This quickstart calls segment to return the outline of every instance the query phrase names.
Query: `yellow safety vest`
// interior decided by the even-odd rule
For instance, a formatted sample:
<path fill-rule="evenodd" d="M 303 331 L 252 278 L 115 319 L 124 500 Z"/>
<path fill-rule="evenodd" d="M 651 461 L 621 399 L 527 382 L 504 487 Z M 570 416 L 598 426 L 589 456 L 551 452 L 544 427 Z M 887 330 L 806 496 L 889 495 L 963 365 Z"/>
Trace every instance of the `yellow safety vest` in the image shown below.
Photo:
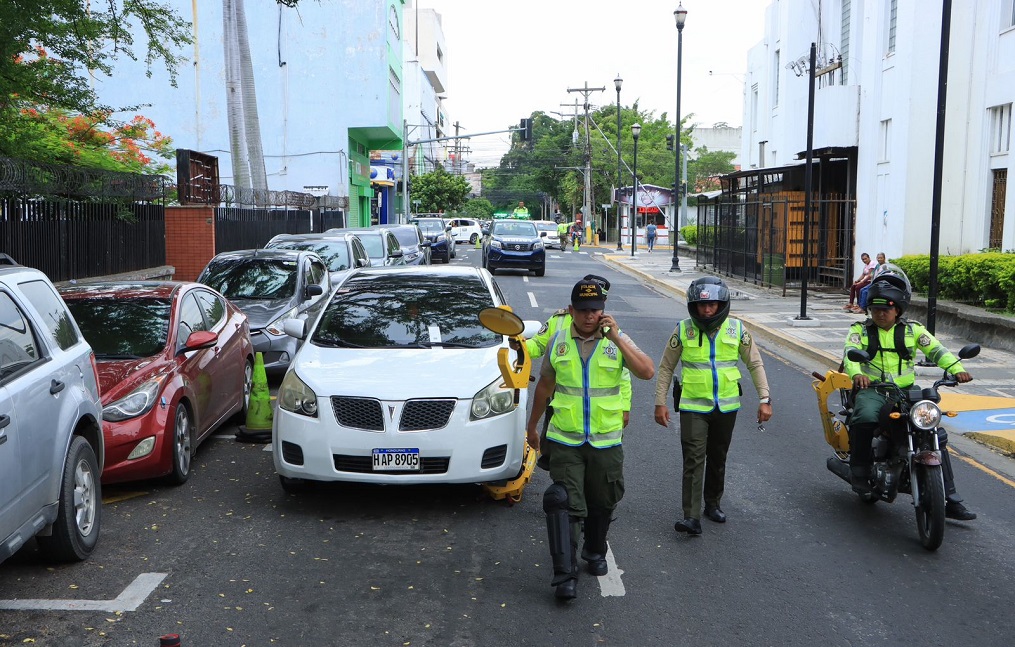
<path fill-rule="evenodd" d="M 727 318 L 714 337 L 710 337 L 699 329 L 690 318 L 680 322 L 680 338 L 682 349 L 680 359 L 682 367 L 681 374 L 682 389 L 679 406 L 681 411 L 708 413 L 717 408 L 724 413 L 740 409 L 740 391 L 739 382 L 741 375 L 738 365 L 740 343 L 743 331 L 742 323 L 738 319 Z"/>
<path fill-rule="evenodd" d="M 845 346 L 843 362 L 846 373 L 852 378 L 861 372 L 875 382 L 886 378 L 903 388 L 912 386 L 916 381 L 915 360 L 917 348 L 928 358 L 941 368 L 949 367 L 948 372 L 953 375 L 965 371 L 955 355 L 951 353 L 919 322 L 902 320 L 886 331 L 874 326 L 878 334 L 878 350 L 869 364 L 862 365 L 849 359 L 846 355 L 851 347 L 867 351 L 871 344 L 868 335 L 868 327 L 861 322 L 854 323 L 850 329 Z M 908 350 L 907 357 L 900 356 L 896 351 L 896 328 L 905 327 L 902 342 Z"/>
<path fill-rule="evenodd" d="M 553 413 L 547 433 L 547 438 L 566 445 L 579 446 L 587 442 L 595 448 L 606 448 L 622 444 L 623 415 L 627 402 L 621 392 L 623 376 L 623 358 L 619 348 L 606 338 L 600 339 L 588 360 L 583 360 L 569 330 L 564 330 L 554 337 L 548 357 L 556 373 L 556 386 L 552 401 Z"/>

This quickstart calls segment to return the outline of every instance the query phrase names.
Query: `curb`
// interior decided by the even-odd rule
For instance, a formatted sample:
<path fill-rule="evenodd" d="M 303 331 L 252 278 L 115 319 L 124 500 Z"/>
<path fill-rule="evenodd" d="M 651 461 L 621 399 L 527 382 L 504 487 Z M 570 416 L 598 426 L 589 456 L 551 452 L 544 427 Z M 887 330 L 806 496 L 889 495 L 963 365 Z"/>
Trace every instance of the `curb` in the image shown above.
<path fill-rule="evenodd" d="M 967 438 L 971 438 L 981 444 L 987 446 L 1011 457 L 1015 458 L 1015 435 L 1011 438 L 998 434 L 987 432 L 969 432 L 961 435 Z"/>

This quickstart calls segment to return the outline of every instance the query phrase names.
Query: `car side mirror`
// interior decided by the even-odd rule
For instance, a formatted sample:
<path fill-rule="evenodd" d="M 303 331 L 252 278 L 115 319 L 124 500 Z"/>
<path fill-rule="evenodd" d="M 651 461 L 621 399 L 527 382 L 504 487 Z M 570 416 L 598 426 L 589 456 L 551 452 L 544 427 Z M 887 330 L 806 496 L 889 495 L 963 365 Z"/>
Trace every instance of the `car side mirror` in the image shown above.
<path fill-rule="evenodd" d="M 368 258 L 359 258 L 358 260 L 357 258 L 355 264 L 357 268 L 362 267 L 367 267 L 371 264 L 370 263 Z"/>
<path fill-rule="evenodd" d="M 316 296 L 322 295 L 324 291 L 322 286 L 317 284 L 311 284 L 307 285 L 304 291 L 305 299 L 310 299 Z"/>
<path fill-rule="evenodd" d="M 282 327 L 285 334 L 294 338 L 302 340 L 306 334 L 306 323 L 304 319 L 294 318 L 283 321 Z"/>
<path fill-rule="evenodd" d="M 190 334 L 182 347 L 177 353 L 177 355 L 192 351 L 213 347 L 218 343 L 219 336 L 217 332 L 209 331 L 195 331 Z"/>
<path fill-rule="evenodd" d="M 547 236 L 547 232 L 545 231 L 540 231 L 538 236 L 542 238 Z"/>
<path fill-rule="evenodd" d="M 396 258 L 402 257 L 404 254 L 403 250 L 399 249 L 399 250 L 392 251 L 390 254 L 391 257 Z"/>
<path fill-rule="evenodd" d="M 428 248 L 432 246 L 432 242 L 428 240 L 421 242 L 420 245 L 422 247 L 426 247 Z"/>

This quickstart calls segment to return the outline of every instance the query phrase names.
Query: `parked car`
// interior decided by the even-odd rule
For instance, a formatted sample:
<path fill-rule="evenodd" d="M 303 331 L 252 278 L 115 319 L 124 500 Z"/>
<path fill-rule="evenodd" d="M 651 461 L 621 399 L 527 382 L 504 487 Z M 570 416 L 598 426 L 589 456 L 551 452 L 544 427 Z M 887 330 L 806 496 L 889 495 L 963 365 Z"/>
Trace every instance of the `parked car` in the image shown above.
<path fill-rule="evenodd" d="M 175 484 L 183 484 L 191 474 L 192 458 L 199 444 L 232 415 L 245 415 L 251 388 L 254 358 L 247 317 L 223 296 L 201 284 L 168 281 L 100 283 L 62 288 L 61 294 L 96 356 L 103 412 L 106 459 L 101 481 L 105 484 L 166 476 Z"/>
<path fill-rule="evenodd" d="M 483 235 L 479 221 L 474 219 L 466 218 L 451 219 L 449 224 L 451 228 L 451 236 L 456 242 L 465 242 L 473 246 Z"/>
<path fill-rule="evenodd" d="M 410 223 L 418 226 L 431 244 L 431 259 L 449 263 L 451 259 L 456 257 L 456 248 L 454 239 L 450 234 L 450 227 L 444 218 L 435 216 L 430 217 L 418 216 L 411 219 Z"/>
<path fill-rule="evenodd" d="M 398 240 L 390 230 L 386 229 L 351 228 L 347 229 L 329 229 L 324 233 L 353 233 L 361 240 L 370 258 L 370 267 L 388 267 L 404 265 L 406 263 L 404 253 Z"/>
<path fill-rule="evenodd" d="M 431 242 L 426 239 L 419 227 L 413 224 L 385 224 L 383 225 L 374 225 L 371 229 L 385 229 L 391 232 L 398 241 L 403 253 L 403 258 L 406 265 L 431 265 Z"/>
<path fill-rule="evenodd" d="M 282 325 L 286 319 L 316 317 L 331 289 L 329 272 L 323 260 L 315 253 L 303 251 L 275 249 L 255 249 L 221 253 L 214 257 L 202 271 L 196 281 L 216 290 L 230 300 L 247 316 L 255 352 L 262 352 L 266 372 L 280 372 L 287 368 L 297 349 L 296 340 L 285 334 Z"/>
<path fill-rule="evenodd" d="M 536 276 L 545 276 L 545 253 L 544 244 L 533 222 L 516 220 L 498 220 L 493 223 L 490 235 L 484 242 L 482 253 L 482 266 L 494 274 L 499 269 L 520 269 L 534 272 Z"/>
<path fill-rule="evenodd" d="M 371 267 L 354 273 L 335 291 L 317 322 L 288 322 L 286 331 L 305 341 L 279 389 L 272 444 L 275 467 L 284 489 L 294 491 L 309 481 L 353 481 L 394 484 L 421 483 L 479 483 L 513 478 L 519 473 L 524 449 L 527 392 L 522 390 L 516 407 L 513 390 L 506 388 L 496 360 L 499 349 L 507 348 L 507 339 L 484 328 L 477 317 L 481 309 L 504 304 L 504 297 L 488 273 L 472 266 L 440 267 L 417 266 L 379 270 Z M 526 322 L 526 335 L 535 334 L 540 322 Z M 437 295 L 455 294 L 453 307 Z"/>
<path fill-rule="evenodd" d="M 328 266 L 332 288 L 336 286 L 349 271 L 361 267 L 368 267 L 371 263 L 370 258 L 361 240 L 351 232 L 344 233 L 292 234 L 278 234 L 265 245 L 265 249 L 287 249 L 312 252 L 320 256 Z"/>
<path fill-rule="evenodd" d="M 93 352 L 51 282 L 42 272 L 15 264 L 7 255 L 0 255 L 0 484 L 0 563 L 12 555 L 36 535 L 38 546 L 47 557 L 59 561 L 79 561 L 88 557 L 97 545 L 101 523 L 101 474 L 105 458 L 98 380 Z"/>
<path fill-rule="evenodd" d="M 545 248 L 553 248 L 562 249 L 562 244 L 559 237 L 558 229 L 558 225 L 555 221 L 539 220 L 533 222 L 540 236 L 543 240 Z"/>

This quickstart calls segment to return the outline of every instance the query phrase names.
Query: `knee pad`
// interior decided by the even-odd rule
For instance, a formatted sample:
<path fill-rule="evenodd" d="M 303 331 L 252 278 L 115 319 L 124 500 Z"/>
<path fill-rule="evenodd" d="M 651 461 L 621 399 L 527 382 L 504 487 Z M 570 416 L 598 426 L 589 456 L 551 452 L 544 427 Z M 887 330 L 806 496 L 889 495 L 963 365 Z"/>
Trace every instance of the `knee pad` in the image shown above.
<path fill-rule="evenodd" d="M 561 484 L 555 482 L 546 489 L 543 496 L 543 509 L 546 514 L 550 514 L 562 511 L 566 511 L 568 507 L 568 494 L 566 488 Z"/>

